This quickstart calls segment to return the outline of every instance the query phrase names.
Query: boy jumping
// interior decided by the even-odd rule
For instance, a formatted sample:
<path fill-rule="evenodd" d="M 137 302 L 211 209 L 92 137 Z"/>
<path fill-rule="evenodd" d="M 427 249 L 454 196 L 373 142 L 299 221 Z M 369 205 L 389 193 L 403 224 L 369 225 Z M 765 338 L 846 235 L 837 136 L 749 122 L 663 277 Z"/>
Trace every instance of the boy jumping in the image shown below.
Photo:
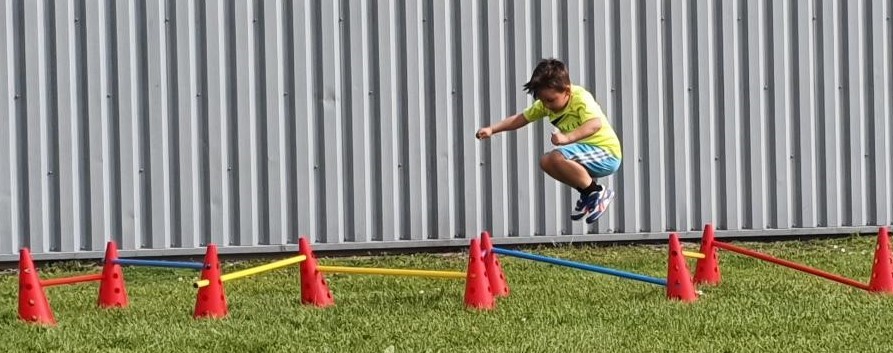
<path fill-rule="evenodd" d="M 582 87 L 571 84 L 567 68 L 563 62 L 555 59 L 547 59 L 540 62 L 534 70 L 531 79 L 524 86 L 525 91 L 533 96 L 535 101 L 523 111 L 490 126 L 482 128 L 476 132 L 477 139 L 486 139 L 499 132 L 516 130 L 546 116 L 559 131 L 552 134 L 551 141 L 557 147 L 540 158 L 541 168 L 553 178 L 578 190 L 581 194 L 571 218 L 576 221 L 588 215 L 586 222 L 591 224 L 604 214 L 615 193 L 596 183 L 596 178 L 609 176 L 618 170 L 622 161 L 621 144 L 600 106 L 589 92 Z"/>

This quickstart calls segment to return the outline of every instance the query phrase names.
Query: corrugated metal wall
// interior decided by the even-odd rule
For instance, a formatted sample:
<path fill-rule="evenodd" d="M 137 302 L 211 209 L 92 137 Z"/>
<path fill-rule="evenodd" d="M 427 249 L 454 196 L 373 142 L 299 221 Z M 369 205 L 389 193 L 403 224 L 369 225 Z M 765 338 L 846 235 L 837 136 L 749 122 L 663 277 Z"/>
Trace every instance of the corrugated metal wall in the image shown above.
<path fill-rule="evenodd" d="M 523 242 L 666 237 L 666 230 L 692 231 L 711 221 L 728 234 L 837 233 L 891 222 L 893 218 L 893 105 L 893 0 L 673 0 L 557 0 L 553 1 L 397 0 L 316 1 L 304 0 L 0 0 L 0 260 L 13 260 L 19 247 L 30 246 L 44 258 L 94 256 L 109 238 L 140 254 L 200 253 L 207 242 L 229 245 L 224 252 L 292 249 L 298 235 L 309 235 L 328 249 L 449 245 L 485 230 Z M 620 193 L 606 217 L 592 228 L 567 219 L 576 195 L 539 171 L 538 157 L 550 148 L 548 128 L 541 123 L 482 143 L 474 138 L 475 129 L 523 109 L 531 100 L 521 89 L 539 58 L 553 56 L 568 61 L 573 81 L 590 89 L 606 110 L 623 141 L 625 160 L 619 173 L 606 182 Z"/>

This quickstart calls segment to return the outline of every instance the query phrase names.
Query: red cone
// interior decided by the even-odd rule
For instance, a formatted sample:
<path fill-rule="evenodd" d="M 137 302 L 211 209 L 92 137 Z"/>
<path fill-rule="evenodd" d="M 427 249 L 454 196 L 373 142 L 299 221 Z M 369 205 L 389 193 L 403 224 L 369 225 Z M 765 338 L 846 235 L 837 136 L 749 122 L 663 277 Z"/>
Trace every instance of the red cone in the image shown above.
<path fill-rule="evenodd" d="M 697 299 L 697 295 L 690 277 L 689 272 L 685 258 L 682 253 L 682 248 L 677 234 L 673 233 L 670 235 L 668 263 L 667 288 L 666 290 L 668 299 L 679 300 L 686 302 L 692 302 Z"/>
<path fill-rule="evenodd" d="M 205 279 L 209 280 L 209 285 L 201 288 L 198 291 L 194 314 L 194 318 L 200 318 L 204 317 L 217 318 L 225 317 L 228 313 L 227 304 L 227 300 L 225 296 L 225 291 L 222 283 L 217 248 L 215 244 L 209 244 L 204 261 L 204 268 L 201 273 L 201 279 Z"/>
<path fill-rule="evenodd" d="M 481 233 L 481 243 L 483 252 L 485 253 L 484 258 L 487 276 L 490 284 L 491 291 L 494 297 L 504 297 L 509 295 L 509 290 L 506 279 L 496 254 L 492 251 L 493 247 L 490 235 L 487 231 Z"/>
<path fill-rule="evenodd" d="M 300 237 L 299 242 L 299 254 L 306 256 L 306 260 L 300 263 L 301 285 L 301 296 L 302 304 L 323 307 L 334 305 L 334 300 L 323 274 L 318 270 L 316 258 L 308 241 L 305 237 Z"/>
<path fill-rule="evenodd" d="M 129 303 L 122 270 L 120 265 L 113 263 L 118 257 L 116 245 L 113 241 L 109 241 L 107 245 L 99 291 L 98 305 L 103 308 L 126 307 Z"/>
<path fill-rule="evenodd" d="M 871 292 L 893 293 L 893 260 L 891 257 L 888 229 L 885 227 L 881 227 L 878 234 L 877 244 L 869 287 Z"/>
<path fill-rule="evenodd" d="M 471 244 L 469 252 L 469 261 L 467 271 L 466 288 L 464 300 L 466 308 L 481 309 L 493 309 L 495 305 L 494 297 L 491 291 L 490 284 L 483 261 L 481 254 L 480 240 L 476 238 L 471 240 Z"/>
<path fill-rule="evenodd" d="M 20 319 L 29 322 L 46 325 L 55 325 L 56 321 L 36 271 L 29 249 L 24 248 L 20 250 L 19 275 L 19 297 L 18 314 Z"/>
<path fill-rule="evenodd" d="M 702 284 L 717 285 L 721 282 L 721 277 L 718 260 L 718 255 L 714 243 L 715 234 L 714 229 L 712 224 L 706 224 L 701 242 L 700 252 L 706 256 L 702 259 L 699 259 L 696 264 L 696 269 L 694 279 L 694 284 Z"/>

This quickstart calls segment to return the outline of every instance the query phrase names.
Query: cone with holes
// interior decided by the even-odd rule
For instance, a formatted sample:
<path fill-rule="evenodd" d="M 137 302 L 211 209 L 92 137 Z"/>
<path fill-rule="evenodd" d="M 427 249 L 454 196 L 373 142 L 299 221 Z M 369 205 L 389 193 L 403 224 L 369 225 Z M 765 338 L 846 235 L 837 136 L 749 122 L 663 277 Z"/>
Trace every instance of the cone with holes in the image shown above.
<path fill-rule="evenodd" d="M 878 233 L 877 244 L 869 287 L 871 292 L 887 293 L 888 294 L 893 293 L 893 260 L 891 257 L 888 229 L 885 227 L 881 227 Z"/>
<path fill-rule="evenodd" d="M 123 272 L 120 265 L 113 263 L 118 257 L 116 244 L 112 241 L 108 241 L 107 245 L 99 291 L 98 305 L 103 308 L 109 308 L 126 307 L 129 303 L 123 276 Z"/>
<path fill-rule="evenodd" d="M 45 325 L 55 325 L 56 322 L 52 311 L 43 288 L 40 283 L 29 249 L 24 248 L 20 250 L 19 275 L 19 297 L 18 314 L 20 319 L 27 322 Z"/>
<path fill-rule="evenodd" d="M 484 231 L 481 235 L 481 243 L 484 254 L 484 259 L 487 276 L 490 284 L 490 290 L 495 298 L 509 296 L 509 288 L 504 274 L 496 254 L 492 251 L 493 247 L 489 232 Z"/>
<path fill-rule="evenodd" d="M 301 287 L 301 296 L 302 304 L 320 307 L 326 307 L 334 305 L 334 300 L 323 274 L 318 270 L 316 258 L 306 237 L 300 237 L 299 242 L 299 254 L 306 256 L 306 260 L 300 263 Z"/>
<path fill-rule="evenodd" d="M 495 301 L 490 286 L 490 282 L 487 276 L 486 266 L 483 261 L 480 240 L 476 238 L 471 240 L 471 244 L 469 252 L 469 260 L 467 269 L 466 288 L 464 300 L 466 308 L 488 310 L 495 308 Z"/>
<path fill-rule="evenodd" d="M 718 254 L 714 245 L 714 229 L 712 224 L 707 224 L 704 229 L 704 233 L 701 240 L 700 253 L 705 254 L 704 258 L 698 260 L 696 264 L 696 269 L 694 277 L 694 283 L 699 284 L 718 285 L 721 280 L 721 276 L 718 261 Z"/>
<path fill-rule="evenodd" d="M 685 257 L 682 253 L 682 248 L 677 234 L 673 232 L 670 236 L 669 246 L 668 265 L 667 286 L 666 290 L 668 299 L 686 302 L 692 302 L 697 300 L 697 296 L 689 272 Z"/>
<path fill-rule="evenodd" d="M 201 279 L 205 279 L 209 280 L 209 286 L 201 287 L 198 291 L 194 314 L 194 318 L 221 318 L 226 316 L 228 312 L 227 301 L 224 288 L 222 283 L 217 248 L 215 244 L 209 244 L 204 261 L 204 268 L 201 273 Z"/>

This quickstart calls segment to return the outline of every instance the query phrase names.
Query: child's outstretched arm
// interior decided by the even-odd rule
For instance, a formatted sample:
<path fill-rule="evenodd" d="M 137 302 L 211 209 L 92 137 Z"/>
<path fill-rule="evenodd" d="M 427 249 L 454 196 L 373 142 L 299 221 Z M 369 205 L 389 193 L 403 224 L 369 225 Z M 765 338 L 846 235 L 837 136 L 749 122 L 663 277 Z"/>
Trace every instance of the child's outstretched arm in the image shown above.
<path fill-rule="evenodd" d="M 558 132 L 553 133 L 551 140 L 554 145 L 564 145 L 573 143 L 590 136 L 598 131 L 602 125 L 601 120 L 597 119 L 592 119 L 587 121 L 572 131 L 565 134 Z"/>
<path fill-rule="evenodd" d="M 518 129 L 528 124 L 530 122 L 520 113 L 506 118 L 490 126 L 482 128 L 477 131 L 476 136 L 479 139 L 486 139 L 499 132 L 510 131 Z"/>

